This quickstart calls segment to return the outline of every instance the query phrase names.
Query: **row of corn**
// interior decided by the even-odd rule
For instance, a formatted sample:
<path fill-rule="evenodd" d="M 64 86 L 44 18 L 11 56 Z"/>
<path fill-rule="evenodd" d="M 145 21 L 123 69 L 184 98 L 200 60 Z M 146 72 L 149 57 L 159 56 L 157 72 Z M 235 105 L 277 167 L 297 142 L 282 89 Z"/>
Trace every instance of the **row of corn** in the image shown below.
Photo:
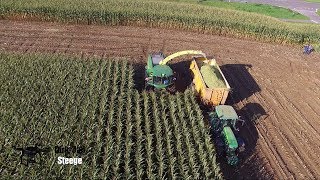
<path fill-rule="evenodd" d="M 181 29 L 199 32 L 206 33 L 243 38 L 247 38 L 278 43 L 301 43 L 317 41 L 320 37 L 320 27 L 317 25 L 282 22 L 279 20 L 261 15 L 249 13 L 203 6 L 192 4 L 182 4 L 174 2 L 168 2 L 148 0 L 137 0 L 133 1 L 127 0 L 91 0 L 93 1 L 83 0 L 74 1 L 72 0 L 49 0 L 45 1 L 39 0 L 26 0 L 22 1 L 8 0 L 2 0 L 0 3 L 0 18 L 7 18 L 14 16 L 20 16 L 25 18 L 36 17 L 45 21 L 50 20 L 68 22 L 73 22 L 93 24 L 124 25 L 132 25 L 167 28 L 174 29 Z"/>
<path fill-rule="evenodd" d="M 63 179 L 67 177 L 71 179 L 153 179 L 157 178 L 174 179 L 221 179 L 220 168 L 216 162 L 214 147 L 210 139 L 209 130 L 205 127 L 202 114 L 193 96 L 192 92 L 188 91 L 175 95 L 139 92 L 134 89 L 133 76 L 133 68 L 123 59 L 112 60 L 98 59 L 80 59 L 61 56 L 35 55 L 14 55 L 1 53 L 0 58 L 0 70 L 3 74 L 0 78 L 0 160 L 1 177 L 9 179 L 22 179 L 26 177 L 32 177 L 40 179 Z M 52 148 L 49 152 L 36 157 L 38 162 L 28 166 L 21 164 L 19 156 L 21 152 L 14 150 L 12 146 L 21 147 L 35 146 L 42 148 Z M 79 165 L 61 165 L 57 163 L 58 156 L 82 158 L 83 163 Z M 66 146 L 85 147 L 83 152 L 60 153 L 53 150 L 55 146 Z"/>

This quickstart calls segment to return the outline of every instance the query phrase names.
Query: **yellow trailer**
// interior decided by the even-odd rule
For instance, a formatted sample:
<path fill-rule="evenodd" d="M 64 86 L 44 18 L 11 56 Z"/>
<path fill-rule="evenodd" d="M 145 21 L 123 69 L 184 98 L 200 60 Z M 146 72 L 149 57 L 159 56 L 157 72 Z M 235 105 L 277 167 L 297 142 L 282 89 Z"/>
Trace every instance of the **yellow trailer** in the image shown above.
<path fill-rule="evenodd" d="M 194 57 L 190 65 L 190 70 L 192 71 L 193 75 L 193 80 L 192 87 L 200 97 L 204 104 L 211 106 L 216 106 L 221 104 L 225 104 L 225 102 L 228 96 L 230 90 L 230 86 L 222 72 L 218 64 L 217 64 L 215 59 L 208 59 L 205 57 Z M 204 78 L 202 73 L 201 72 L 201 68 L 203 68 L 203 66 L 207 66 L 206 67 L 210 66 L 214 71 L 213 76 L 206 77 Z M 210 83 L 210 86 L 208 86 L 211 79 L 207 79 L 209 78 L 213 78 L 218 79 L 224 84 L 221 87 L 221 82 L 219 85 Z"/>

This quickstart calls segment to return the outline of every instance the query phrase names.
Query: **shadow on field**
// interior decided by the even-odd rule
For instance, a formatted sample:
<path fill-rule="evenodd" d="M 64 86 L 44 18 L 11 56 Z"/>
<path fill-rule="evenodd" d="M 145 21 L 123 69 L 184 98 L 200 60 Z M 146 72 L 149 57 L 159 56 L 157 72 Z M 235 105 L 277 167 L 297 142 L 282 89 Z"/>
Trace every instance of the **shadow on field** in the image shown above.
<path fill-rule="evenodd" d="M 246 119 L 251 121 L 252 123 L 257 124 L 258 124 L 260 120 L 263 120 L 269 116 L 261 105 L 257 103 L 248 103 L 241 109 L 239 113 L 242 114 L 246 114 Z"/>
<path fill-rule="evenodd" d="M 192 78 L 193 78 L 190 70 L 190 66 L 191 60 L 185 60 L 183 61 L 173 61 L 170 65 L 174 71 L 175 73 L 176 71 L 176 77 L 177 79 L 175 84 L 177 91 L 182 92 L 184 92 L 189 86 L 192 82 Z"/>
<path fill-rule="evenodd" d="M 233 103 L 237 103 L 251 96 L 255 93 L 261 91 L 260 87 L 259 86 L 249 72 L 252 67 L 252 65 L 248 64 L 228 64 L 220 66 L 220 67 L 224 74 L 232 89 L 232 94 L 234 94 L 238 95 L 238 98 L 234 99 Z"/>
<path fill-rule="evenodd" d="M 134 75 L 133 77 L 135 86 L 133 87 L 140 92 L 142 92 L 144 90 L 145 82 L 145 64 L 140 63 L 137 63 L 133 64 L 134 71 Z"/>
<path fill-rule="evenodd" d="M 251 75 L 249 71 L 252 65 L 244 64 L 228 64 L 226 65 L 222 65 L 221 68 L 229 84 L 232 89 L 232 93 L 228 97 L 226 104 L 232 105 L 235 107 L 241 107 L 237 113 L 245 122 L 244 126 L 240 127 L 240 131 L 239 135 L 243 138 L 246 144 L 246 151 L 242 154 L 239 155 L 241 161 L 237 167 L 232 167 L 228 165 L 220 158 L 219 160 L 221 164 L 223 173 L 226 179 L 272 179 L 273 177 L 271 173 L 266 170 L 265 165 L 266 167 L 265 160 L 260 157 L 257 153 L 256 147 L 259 136 L 256 126 L 258 120 L 262 120 L 268 116 L 265 110 L 259 103 L 255 103 L 247 102 L 246 99 L 258 92 L 262 91 L 259 86 L 255 80 Z"/>

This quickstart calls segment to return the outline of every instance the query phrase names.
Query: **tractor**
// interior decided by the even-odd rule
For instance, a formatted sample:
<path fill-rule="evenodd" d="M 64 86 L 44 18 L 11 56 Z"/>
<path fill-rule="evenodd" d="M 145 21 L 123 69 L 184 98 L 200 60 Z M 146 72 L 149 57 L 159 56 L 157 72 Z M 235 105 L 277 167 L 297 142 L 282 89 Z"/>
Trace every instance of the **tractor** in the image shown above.
<path fill-rule="evenodd" d="M 239 117 L 232 106 L 226 105 L 219 105 L 214 108 L 214 111 L 208 113 L 211 126 L 213 134 L 217 148 L 218 155 L 225 157 L 229 165 L 237 165 L 239 160 L 237 155 L 245 150 L 245 145 L 243 140 L 238 135 L 239 130 L 237 127 L 237 123 L 240 122 L 243 126 L 244 121 L 241 119 Z"/>

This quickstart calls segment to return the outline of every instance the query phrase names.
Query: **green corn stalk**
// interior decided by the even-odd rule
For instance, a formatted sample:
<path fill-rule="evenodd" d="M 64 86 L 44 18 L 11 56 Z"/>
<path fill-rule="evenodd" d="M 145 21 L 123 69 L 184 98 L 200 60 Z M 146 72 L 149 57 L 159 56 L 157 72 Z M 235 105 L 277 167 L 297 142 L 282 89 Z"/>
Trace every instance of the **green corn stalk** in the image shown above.
<path fill-rule="evenodd" d="M 135 144 L 132 142 L 133 134 L 132 135 L 133 126 L 131 120 L 132 115 L 131 112 L 132 106 L 131 95 L 133 94 L 129 93 L 128 96 L 129 97 L 127 102 L 126 111 L 126 122 L 125 141 L 125 153 L 124 158 L 125 168 L 124 166 L 125 174 L 125 179 L 133 179 L 133 176 L 131 166 L 132 161 L 130 156 L 132 152 L 132 146 Z"/>
<path fill-rule="evenodd" d="M 178 156 L 177 158 L 178 160 L 178 165 L 179 173 L 183 180 L 184 179 L 188 179 L 192 178 L 190 176 L 189 169 L 186 165 L 185 151 L 183 150 L 185 149 L 182 142 L 182 135 L 180 121 L 178 123 L 177 119 L 179 119 L 177 111 L 176 99 L 168 97 L 170 115 L 171 123 L 172 121 L 174 131 L 173 132 L 176 140 L 176 144 Z"/>
<path fill-rule="evenodd" d="M 214 148 L 212 141 L 209 134 L 210 129 L 205 127 L 204 122 L 203 116 L 201 111 L 195 100 L 194 96 L 192 92 L 187 92 L 188 94 L 188 99 L 191 100 L 192 106 L 196 112 L 195 113 L 197 122 L 196 120 L 195 124 L 196 122 L 194 133 L 196 133 L 203 138 L 195 142 L 204 142 L 206 143 L 202 143 L 204 149 L 199 151 L 204 151 L 204 153 L 202 153 L 206 155 L 206 163 L 209 169 L 207 171 L 208 176 L 210 174 L 208 173 L 213 173 L 213 177 L 217 178 L 218 179 L 222 179 L 222 177 L 220 169 L 216 161 L 215 151 Z M 210 171 L 215 170 L 212 172 Z"/>
<path fill-rule="evenodd" d="M 182 127 L 184 135 L 186 145 L 188 156 L 189 167 L 192 173 L 193 178 L 199 178 L 199 175 L 198 171 L 199 167 L 195 156 L 195 151 L 192 144 L 190 134 L 187 125 L 187 123 L 183 120 L 188 118 L 183 110 L 184 109 L 182 100 L 184 99 L 183 95 L 182 94 L 178 94 L 180 95 L 177 97 L 177 102 L 179 117 L 182 121 Z M 179 97 L 180 96 L 180 99 Z"/>
<path fill-rule="evenodd" d="M 204 176 L 209 178 L 213 178 L 209 164 L 208 160 L 209 161 L 210 161 L 207 156 L 207 152 L 204 150 L 203 143 L 200 143 L 204 141 L 203 140 L 201 137 L 197 122 L 198 121 L 203 121 L 203 119 L 197 115 L 196 111 L 192 108 L 193 106 L 192 102 L 190 102 L 190 98 L 194 98 L 189 96 L 191 95 L 190 94 L 186 94 L 185 96 L 185 100 L 187 100 L 186 104 L 187 110 L 189 113 L 189 120 L 191 123 L 192 131 L 192 135 L 194 139 L 195 144 L 197 148 L 198 153 L 197 154 L 200 161 L 201 166 L 201 170 L 202 168 L 204 172 L 202 173 L 205 173 L 200 176 Z"/>
<path fill-rule="evenodd" d="M 135 152 L 135 156 L 136 170 L 135 168 L 136 174 L 136 178 L 138 179 L 142 179 L 143 177 L 144 168 L 143 149 L 142 145 L 143 141 L 143 133 L 141 127 L 141 118 L 142 120 L 141 113 L 142 113 L 140 107 L 140 96 L 138 92 L 135 92 L 134 96 L 135 98 L 135 126 L 136 132 L 135 136 L 136 136 L 135 142 L 136 140 Z"/>
<path fill-rule="evenodd" d="M 151 124 L 152 120 L 150 117 L 150 111 L 151 111 L 149 103 L 151 103 L 148 95 L 145 91 L 143 94 L 143 96 L 144 114 L 146 138 L 146 153 L 147 157 L 146 158 L 147 170 L 146 174 L 147 174 L 148 179 L 155 179 L 155 175 L 153 171 L 154 170 L 154 166 L 152 158 L 154 154 L 153 151 L 153 135 L 151 131 Z"/>
<path fill-rule="evenodd" d="M 167 106 L 166 97 L 163 96 L 163 94 L 160 98 L 160 102 L 162 114 L 161 119 L 163 121 L 164 125 L 164 129 L 166 149 L 166 157 L 167 157 L 169 162 L 168 171 L 168 175 L 170 179 L 177 179 L 176 168 L 176 159 L 174 156 L 174 154 L 172 144 L 173 140 L 172 139 L 172 130 L 169 125 L 169 120 L 166 112 L 170 111 L 169 110 Z"/>
<path fill-rule="evenodd" d="M 88 2 L 85 0 L 74 1 L 70 0 L 53 0 L 47 1 L 35 0 L 31 0 L 27 2 L 18 2 L 11 0 L 3 0 L 0 9 L 0 17 L 5 17 L 14 14 L 20 15 L 24 18 L 29 18 L 35 16 L 44 21 L 52 20 L 56 21 L 95 24 L 120 25 L 135 25 L 152 27 L 173 28 L 194 31 L 204 33 L 243 38 L 249 38 L 264 41 L 283 43 L 302 43 L 308 40 L 316 42 L 319 37 L 319 27 L 315 25 L 282 22 L 274 18 L 256 14 L 254 15 L 249 13 L 210 7 L 193 4 L 183 4 L 176 2 L 159 2 L 143 0 L 130 1 L 126 0 L 110 0 L 108 1 L 96 0 Z"/>
<path fill-rule="evenodd" d="M 157 103 L 158 100 L 155 93 L 152 93 L 151 95 L 153 118 L 154 116 L 155 125 L 156 147 L 157 145 L 156 152 L 156 156 L 158 163 L 157 161 L 158 166 L 158 170 L 157 177 L 161 178 L 164 176 L 164 172 L 166 167 L 165 161 L 164 163 L 165 157 L 163 147 L 162 131 L 162 127 L 161 120 L 159 117 L 161 116 L 159 110 Z"/>

